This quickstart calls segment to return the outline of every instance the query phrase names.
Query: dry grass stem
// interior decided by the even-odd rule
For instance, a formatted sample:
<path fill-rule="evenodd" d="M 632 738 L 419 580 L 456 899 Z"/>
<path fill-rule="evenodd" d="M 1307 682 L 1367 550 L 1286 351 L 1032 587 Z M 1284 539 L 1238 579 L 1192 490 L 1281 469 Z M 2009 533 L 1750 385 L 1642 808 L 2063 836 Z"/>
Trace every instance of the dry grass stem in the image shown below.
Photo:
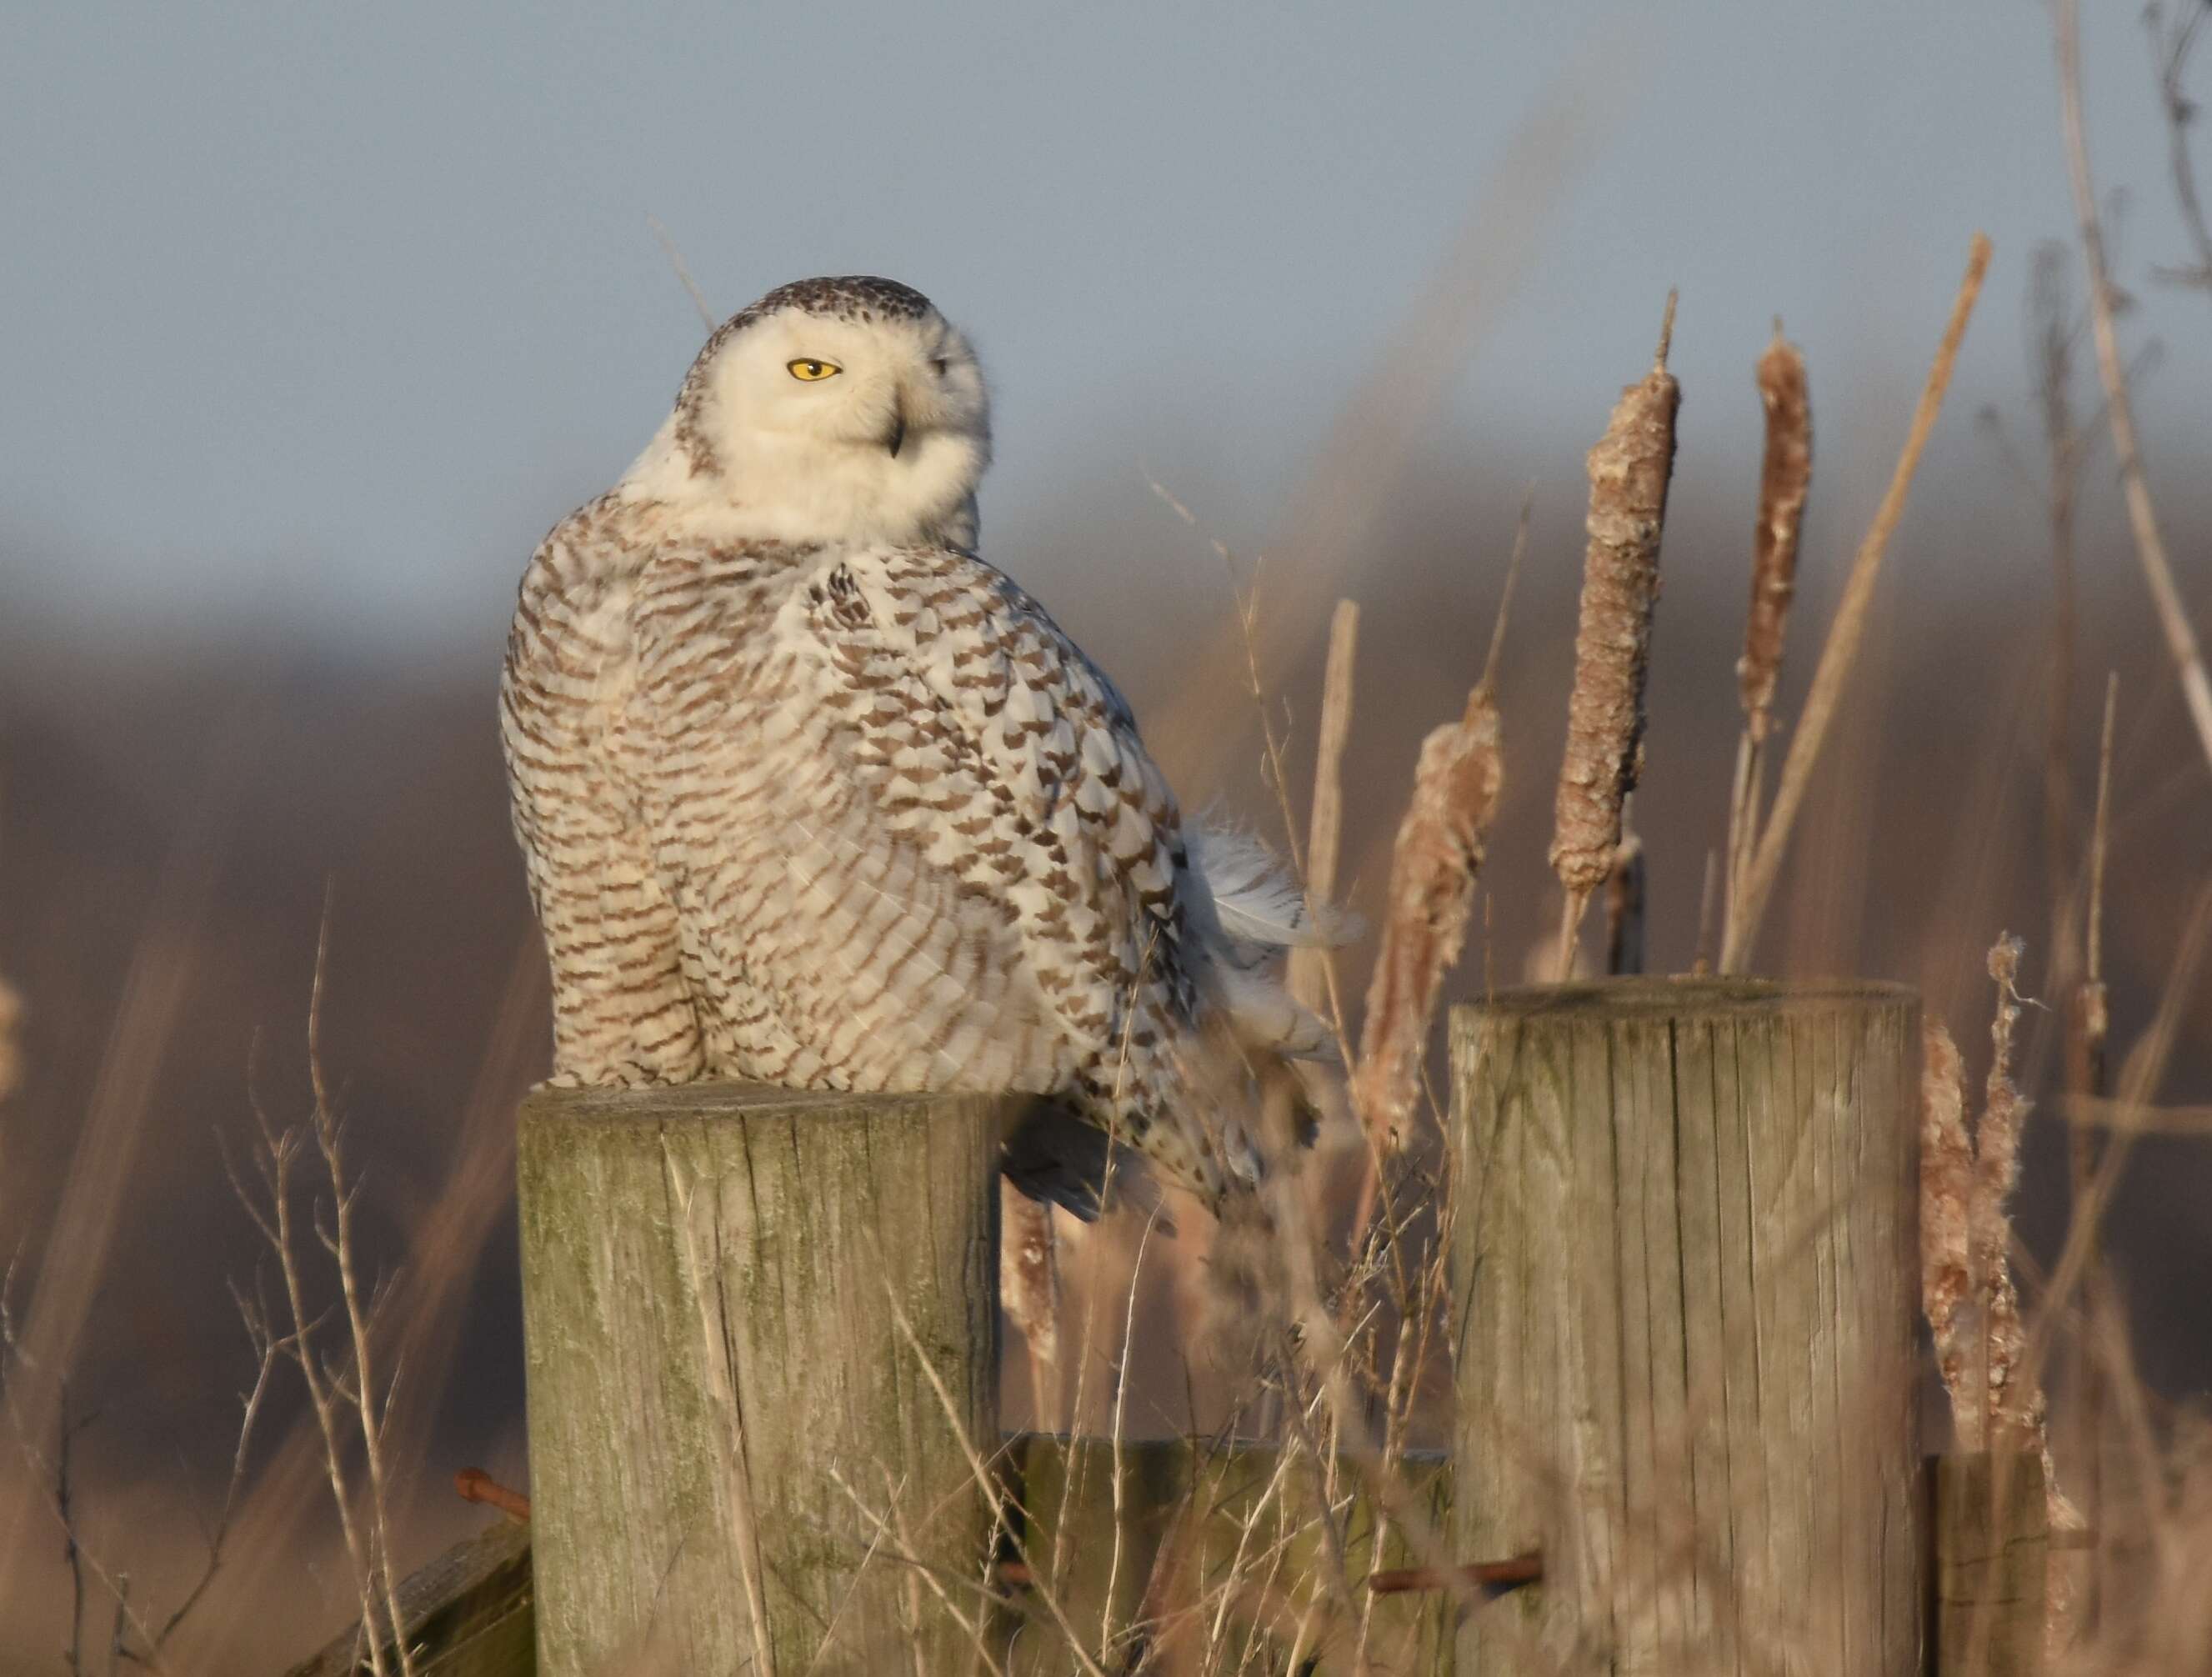
<path fill-rule="evenodd" d="M 1732 785 L 1727 836 L 1726 920 L 1731 921 L 1758 835 L 1765 746 L 1773 728 L 1773 702 L 1778 681 L 1811 470 L 1811 432 L 1806 369 L 1802 352 L 1783 338 L 1778 319 L 1772 341 L 1755 368 L 1755 382 L 1765 413 L 1765 438 L 1744 653 L 1738 664 L 1740 701 L 1745 717 Z"/>
<path fill-rule="evenodd" d="M 1627 829 L 1624 815 L 1624 833 L 1607 885 L 1605 906 L 1607 937 L 1607 971 L 1609 975 L 1636 975 L 1644 971 L 1644 918 L 1645 866 L 1644 844 L 1639 835 Z"/>
<path fill-rule="evenodd" d="M 2124 366 L 2118 342 L 2113 298 L 2087 151 L 2081 100 L 2078 0 L 2056 0 L 2053 14 L 2058 60 L 2063 129 L 2080 240 L 2087 273 L 2092 334 L 2106 398 L 2106 417 L 2112 438 L 2131 534 L 2201 747 L 2212 764 L 2212 688 L 2197 637 L 2181 600 L 2144 473 Z"/>
<path fill-rule="evenodd" d="M 1707 848 L 1699 901 L 1697 939 L 1692 968 L 1694 975 L 1704 976 L 1711 974 L 1718 949 L 1716 939 L 1717 908 L 1720 899 L 1722 864 L 1719 852 Z"/>
<path fill-rule="evenodd" d="M 2098 782 L 2089 861 L 2089 899 L 2085 932 L 2086 976 L 2091 981 L 2101 984 L 2104 895 L 2110 837 L 2110 799 L 2118 682 L 2117 671 L 2109 672 L 2100 735 Z"/>
<path fill-rule="evenodd" d="M 1394 847 L 1382 939 L 1368 996 L 1358 1066 L 1352 1080 L 1352 1103 L 1371 1142 L 1386 1154 L 1394 1151 L 1411 1122 L 1420 1096 L 1421 1070 L 1442 980 L 1460 956 L 1473 908 L 1476 878 L 1503 781 L 1499 715 L 1488 691 L 1478 687 L 1461 720 L 1432 730 L 1422 745 L 1410 801 Z"/>
<path fill-rule="evenodd" d="M 2111 777 L 2118 678 L 2108 676 L 2100 744 L 2095 811 L 2088 855 L 2088 906 L 2081 943 L 2085 951 L 2082 975 L 2065 997 L 2064 1084 L 2068 1121 L 2068 1194 L 2069 1221 L 2076 1223 L 2089 1253 L 2083 1288 L 2093 1309 L 2105 1293 L 2094 1228 L 2083 1213 L 2102 1164 L 2103 1139 L 2083 1117 L 2082 1108 L 2092 1103 L 2107 1105 L 2106 1050 L 2110 1007 L 2102 974 L 2102 921 L 2106 862 L 2109 844 Z M 2106 1395 L 2105 1373 L 2084 1335 L 2077 1341 L 2073 1363 L 2073 1407 L 2082 1514 L 2091 1528 L 2101 1530 L 2106 1518 L 2101 1440 Z M 2084 1603 L 2085 1622 L 2092 1622 L 2097 1609 L 2096 1569 L 2091 1569 L 2089 1597 Z M 2118 1109 L 2124 1121 L 2136 1122 L 2147 1109 L 2129 1106 Z"/>
<path fill-rule="evenodd" d="M 0 1101 L 4 1101 L 21 1079 L 22 1061 L 18 1032 L 23 1008 L 19 993 L 0 977 Z"/>
<path fill-rule="evenodd" d="M 1342 829 L 1342 772 L 1353 709 L 1359 609 L 1355 601 L 1340 599 L 1332 617 L 1317 738 L 1316 769 L 1306 854 L 1306 885 L 1310 912 L 1318 916 L 1336 899 Z M 1326 945 L 1293 950 L 1289 961 L 1289 981 L 1292 994 L 1303 1005 L 1329 1018 L 1341 1042 L 1347 1036 L 1335 982 L 1332 949 Z"/>
<path fill-rule="evenodd" d="M 1625 388 L 1603 437 L 1589 454 L 1588 537 L 1566 743 L 1559 779 L 1549 860 L 1566 893 L 1561 960 L 1570 960 L 1575 927 L 1589 899 L 1610 875 L 1620 841 L 1622 799 L 1635 787 L 1642 766 L 1645 686 L 1652 617 L 1658 591 L 1660 545 L 1674 455 L 1680 386 L 1665 368 L 1676 299 L 1671 292 L 1654 367 L 1644 379 Z"/>
<path fill-rule="evenodd" d="M 2044 843 L 2053 914 L 2049 963 L 2059 993 L 2078 964 L 2071 893 L 2061 887 L 2070 877 L 2073 819 L 2070 763 L 2078 611 L 2075 556 L 2077 491 L 2087 441 L 2074 416 L 2074 363 L 2083 323 L 2069 283 L 2073 253 L 2064 244 L 2045 241 L 2032 253 L 2028 300 L 2033 368 L 2047 464 L 2040 490 L 2049 528 L 2053 590 L 2044 762 Z"/>
<path fill-rule="evenodd" d="M 2158 270 L 2160 279 L 2212 293 L 2212 225 L 2208 222 L 2197 183 L 2189 138 L 2199 110 L 2185 88 L 2185 64 L 2208 15 L 2203 5 L 2185 3 L 2182 15 L 2168 23 L 2165 6 L 2153 0 L 2143 13 L 2153 46 L 2153 64 L 2160 103 L 2167 126 L 2170 166 L 2177 203 L 2185 232 L 2194 247 L 2195 262 L 2186 268 Z"/>
<path fill-rule="evenodd" d="M 648 225 L 676 276 L 692 301 L 707 330 L 712 333 L 720 324 L 714 313 L 668 230 L 657 216 L 649 214 L 647 218 Z"/>
<path fill-rule="evenodd" d="M 1744 874 L 1733 923 L 1724 935 L 1721 970 L 1730 974 L 1744 971 L 1813 770 L 1835 717 L 1866 628 L 1876 581 L 1930 432 L 1942 405 L 1961 343 L 1987 272 L 1992 249 L 1985 235 L 1974 235 L 1966 268 L 1888 489 L 1859 548 L 1814 673 L 1801 721 L 1792 738 L 1773 805 Z"/>

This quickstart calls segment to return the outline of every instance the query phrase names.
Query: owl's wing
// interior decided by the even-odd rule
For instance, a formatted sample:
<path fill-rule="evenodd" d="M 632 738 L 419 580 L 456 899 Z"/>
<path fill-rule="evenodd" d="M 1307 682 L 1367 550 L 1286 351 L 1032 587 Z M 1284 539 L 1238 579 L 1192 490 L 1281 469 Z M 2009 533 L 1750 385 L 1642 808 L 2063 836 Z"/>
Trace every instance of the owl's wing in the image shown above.
<path fill-rule="evenodd" d="M 682 976 L 677 910 L 658 880 L 632 789 L 617 772 L 611 740 L 621 726 L 620 704 L 608 696 L 629 657 L 625 613 L 592 572 L 597 502 L 556 526 L 526 571 L 510 635 L 499 696 L 513 820 L 550 957 L 556 1080 L 619 1084 L 682 1081 L 699 1075 L 703 1063 L 698 1019 Z"/>
<path fill-rule="evenodd" d="M 789 602 L 783 628 L 812 648 L 822 700 L 846 720 L 837 736 L 884 821 L 924 842 L 930 860 L 1013 908 L 1026 961 L 1069 1033 L 1098 1049 L 1135 1049 L 1139 1061 L 1193 1012 L 1184 884 L 1187 860 L 1176 803 L 1120 693 L 1033 598 L 983 561 L 951 548 L 889 548 L 846 554 Z"/>

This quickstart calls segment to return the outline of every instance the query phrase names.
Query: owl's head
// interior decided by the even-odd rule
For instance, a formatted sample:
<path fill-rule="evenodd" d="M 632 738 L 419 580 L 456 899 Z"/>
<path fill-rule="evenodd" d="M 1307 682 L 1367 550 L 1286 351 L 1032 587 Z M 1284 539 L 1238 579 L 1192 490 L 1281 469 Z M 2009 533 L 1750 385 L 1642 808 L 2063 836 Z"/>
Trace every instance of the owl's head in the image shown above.
<path fill-rule="evenodd" d="M 716 330 L 692 366 L 664 428 L 624 482 L 639 490 L 746 536 L 816 541 L 944 539 L 970 545 L 975 538 L 974 495 L 990 455 L 988 400 L 980 367 L 966 340 L 921 293 L 887 279 L 852 276 L 804 280 L 772 291 Z"/>

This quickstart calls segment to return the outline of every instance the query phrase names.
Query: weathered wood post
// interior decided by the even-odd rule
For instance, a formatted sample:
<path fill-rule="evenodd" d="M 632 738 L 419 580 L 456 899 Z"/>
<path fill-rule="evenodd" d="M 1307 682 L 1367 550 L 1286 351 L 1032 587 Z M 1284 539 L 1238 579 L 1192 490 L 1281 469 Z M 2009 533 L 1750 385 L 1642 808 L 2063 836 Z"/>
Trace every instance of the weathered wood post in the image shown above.
<path fill-rule="evenodd" d="M 1527 1669 L 1532 1650 L 1583 1669 L 1830 1672 L 1914 1677 L 1922 1670 L 1923 1520 L 1916 1418 L 1917 999 L 1889 985 L 1626 980 L 1505 993 L 1454 1012 L 1453 1274 L 1457 1374 L 1452 1534 L 1462 1560 L 1542 1549 L 1545 1582 L 1462 1617 L 1460 1677 Z"/>
<path fill-rule="evenodd" d="M 547 1677 L 649 1669 L 688 1673 L 965 1673 L 980 1659 L 970 1635 L 928 1586 L 933 1583 L 978 1624 L 994 1518 L 967 1452 L 997 1445 L 998 1146 L 1018 1103 L 966 1097 L 849 1097 L 707 1084 L 650 1091 L 542 1091 L 525 1103 L 520 1125 L 520 1194 L 539 1669 Z"/>
<path fill-rule="evenodd" d="M 1976 1454 L 1941 1456 L 1933 1462 L 1935 1486 L 1933 1625 L 1935 1677 L 2039 1677 L 2045 1668 L 2045 1635 L 2051 1546 L 2045 1475 L 2039 1454 Z"/>

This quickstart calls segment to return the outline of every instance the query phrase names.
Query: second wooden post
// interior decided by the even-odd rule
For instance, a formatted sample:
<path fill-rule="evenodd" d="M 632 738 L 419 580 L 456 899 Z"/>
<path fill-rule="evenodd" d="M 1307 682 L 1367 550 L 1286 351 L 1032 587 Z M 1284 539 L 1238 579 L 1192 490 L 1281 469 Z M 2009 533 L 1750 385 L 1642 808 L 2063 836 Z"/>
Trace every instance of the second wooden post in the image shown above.
<path fill-rule="evenodd" d="M 1013 1103 L 969 1097 L 848 1097 L 710 1085 L 653 1091 L 544 1091 L 523 1108 L 519 1164 L 539 1671 L 550 1677 L 614 1671 L 957 1673 L 977 1667 L 994 1513 L 971 1469 L 969 1451 L 997 1449 L 998 1146 Z"/>
<path fill-rule="evenodd" d="M 1523 1670 L 1547 1658 L 1579 1670 L 1822 1671 L 1913 1677 L 1921 1670 L 1923 1524 L 1916 1419 L 1917 1000 L 1899 987 L 1632 980 L 1500 993 L 1453 1015 L 1454 1273 L 1457 1397 L 1453 1540 L 1463 1561 L 1541 1549 L 1545 1582 L 1464 1615 L 1459 1638 L 1459 1677 Z"/>

